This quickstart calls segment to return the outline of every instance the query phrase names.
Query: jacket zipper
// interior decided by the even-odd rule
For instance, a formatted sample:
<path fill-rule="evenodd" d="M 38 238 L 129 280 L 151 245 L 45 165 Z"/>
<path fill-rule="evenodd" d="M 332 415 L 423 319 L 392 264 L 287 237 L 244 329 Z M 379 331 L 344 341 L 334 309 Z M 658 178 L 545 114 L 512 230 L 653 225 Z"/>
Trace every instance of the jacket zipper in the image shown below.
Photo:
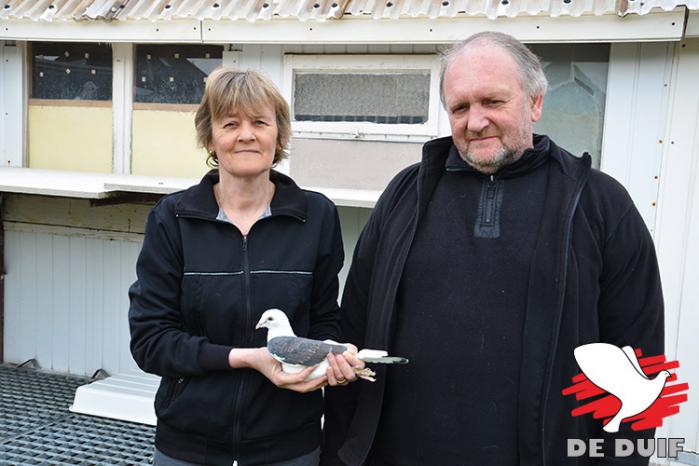
<path fill-rule="evenodd" d="M 246 305 L 242 331 L 241 342 L 246 343 L 245 333 L 252 313 L 251 293 L 250 272 L 248 245 L 248 237 L 243 234 L 242 238 L 244 289 Z M 240 407 L 245 391 L 246 374 L 243 372 L 236 397 L 236 401 L 235 405 L 238 409 L 235 410 L 233 425 L 233 439 L 234 443 L 233 447 L 234 457 L 238 457 L 240 454 L 239 450 L 240 446 Z"/>
<path fill-rule="evenodd" d="M 485 203 L 484 210 L 484 216 L 481 220 L 481 224 L 491 225 L 493 223 L 495 215 L 495 203 L 497 186 L 496 184 L 494 175 L 490 175 L 489 181 L 487 182 Z"/>

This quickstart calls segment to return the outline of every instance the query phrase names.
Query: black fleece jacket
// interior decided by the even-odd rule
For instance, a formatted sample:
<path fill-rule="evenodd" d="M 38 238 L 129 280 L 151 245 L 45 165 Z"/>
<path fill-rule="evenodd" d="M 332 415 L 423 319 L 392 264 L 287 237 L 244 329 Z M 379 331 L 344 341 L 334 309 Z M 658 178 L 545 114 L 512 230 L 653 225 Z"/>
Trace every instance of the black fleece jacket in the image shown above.
<path fill-rule="evenodd" d="M 143 246 L 137 264 L 137 280 L 130 289 L 131 350 L 135 360 L 143 370 L 163 376 L 155 401 L 157 417 L 156 446 L 167 455 L 194 463 L 230 466 L 235 459 L 242 464 L 263 464 L 296 458 L 320 446 L 321 391 L 303 394 L 277 388 L 262 375 L 251 369 L 230 369 L 227 355 L 232 347 L 258 347 L 266 345 L 265 331 L 255 331 L 255 325 L 264 311 L 272 307 L 285 311 L 297 335 L 320 339 L 339 339 L 338 284 L 337 275 L 343 263 L 343 249 L 338 216 L 334 205 L 321 194 L 302 190 L 288 177 L 273 171 L 270 177 L 276 188 L 271 204 L 271 215 L 256 222 L 245 238 L 234 225 L 216 219 L 219 209 L 213 194 L 213 185 L 218 182 L 218 172 L 212 171 L 204 177 L 199 185 L 163 198 L 151 211 L 147 220 Z"/>
<path fill-rule="evenodd" d="M 637 458 L 613 459 L 567 458 L 566 439 L 608 438 L 601 429 L 601 422 L 588 416 L 572 417 L 570 413 L 578 404 L 572 397 L 563 397 L 562 390 L 579 371 L 573 355 L 574 348 L 585 343 L 604 342 L 641 348 L 646 355 L 663 354 L 663 302 L 656 257 L 652 240 L 643 221 L 624 188 L 609 176 L 590 168 L 590 156 L 576 158 L 551 142 L 546 194 L 529 276 L 526 308 L 522 336 L 522 358 L 517 400 L 517 429 L 520 466 L 539 466 L 610 464 L 647 464 L 647 460 Z M 445 160 L 453 144 L 450 137 L 425 143 L 422 162 L 406 169 L 395 177 L 381 197 L 358 242 L 344 292 L 342 306 L 343 339 L 361 347 L 386 348 L 391 346 L 394 315 L 401 312 L 396 307 L 396 296 L 406 261 L 417 227 L 424 218 L 433 191 L 444 171 Z M 386 369 L 377 366 L 377 382 L 373 384 L 356 383 L 351 386 L 327 391 L 323 464 L 361 465 L 365 462 L 378 428 L 385 390 Z M 626 437 L 651 437 L 653 430 L 622 433 Z M 438 429 L 442 426 L 406 425 L 405 429 Z"/>

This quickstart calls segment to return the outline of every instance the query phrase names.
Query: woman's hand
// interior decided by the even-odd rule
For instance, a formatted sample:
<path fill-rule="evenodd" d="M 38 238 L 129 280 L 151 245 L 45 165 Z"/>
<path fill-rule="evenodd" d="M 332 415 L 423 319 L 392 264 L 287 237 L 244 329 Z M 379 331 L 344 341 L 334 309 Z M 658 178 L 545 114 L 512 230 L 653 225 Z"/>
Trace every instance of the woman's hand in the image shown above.
<path fill-rule="evenodd" d="M 267 378 L 278 387 L 302 393 L 310 392 L 323 387 L 328 384 L 328 377 L 325 375 L 309 380 L 305 380 L 314 370 L 315 366 L 309 367 L 298 373 L 294 374 L 287 373 L 282 370 L 281 363 L 274 359 L 266 348 L 234 348 L 229 354 L 229 365 L 233 368 L 251 368 L 256 370 Z"/>
<path fill-rule="evenodd" d="M 344 345 L 350 348 L 341 355 L 337 355 L 330 353 L 327 358 L 329 366 L 326 372 L 328 386 L 344 386 L 358 379 L 355 369 L 361 369 L 365 367 L 365 362 L 355 357 L 358 350 L 356 346 L 345 342 Z"/>

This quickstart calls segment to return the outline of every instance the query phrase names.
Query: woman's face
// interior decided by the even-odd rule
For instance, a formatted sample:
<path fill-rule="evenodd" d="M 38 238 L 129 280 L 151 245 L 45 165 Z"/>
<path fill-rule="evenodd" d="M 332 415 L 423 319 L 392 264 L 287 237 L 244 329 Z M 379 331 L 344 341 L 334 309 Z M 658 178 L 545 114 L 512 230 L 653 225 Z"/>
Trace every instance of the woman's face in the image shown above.
<path fill-rule="evenodd" d="M 224 170 L 231 175 L 237 177 L 254 177 L 270 170 L 274 159 L 278 132 L 275 109 L 270 102 L 250 110 L 243 111 L 238 108 L 231 109 L 228 114 L 212 122 L 212 139 L 208 149 L 216 152 L 220 171 Z"/>

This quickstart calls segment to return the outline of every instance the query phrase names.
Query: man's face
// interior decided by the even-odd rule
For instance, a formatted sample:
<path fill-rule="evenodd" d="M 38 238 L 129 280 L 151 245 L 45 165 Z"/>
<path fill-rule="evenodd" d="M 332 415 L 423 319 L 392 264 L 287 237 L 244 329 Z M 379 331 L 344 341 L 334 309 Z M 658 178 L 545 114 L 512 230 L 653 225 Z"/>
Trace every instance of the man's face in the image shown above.
<path fill-rule="evenodd" d="M 447 68 L 444 79 L 444 97 L 454 143 L 461 156 L 467 163 L 483 173 L 492 174 L 502 167 L 518 159 L 526 149 L 532 147 L 532 135 L 533 125 L 541 116 L 543 96 L 531 98 L 526 95 L 520 84 L 520 71 L 515 61 L 505 49 L 489 44 L 473 44 L 462 52 Z"/>

